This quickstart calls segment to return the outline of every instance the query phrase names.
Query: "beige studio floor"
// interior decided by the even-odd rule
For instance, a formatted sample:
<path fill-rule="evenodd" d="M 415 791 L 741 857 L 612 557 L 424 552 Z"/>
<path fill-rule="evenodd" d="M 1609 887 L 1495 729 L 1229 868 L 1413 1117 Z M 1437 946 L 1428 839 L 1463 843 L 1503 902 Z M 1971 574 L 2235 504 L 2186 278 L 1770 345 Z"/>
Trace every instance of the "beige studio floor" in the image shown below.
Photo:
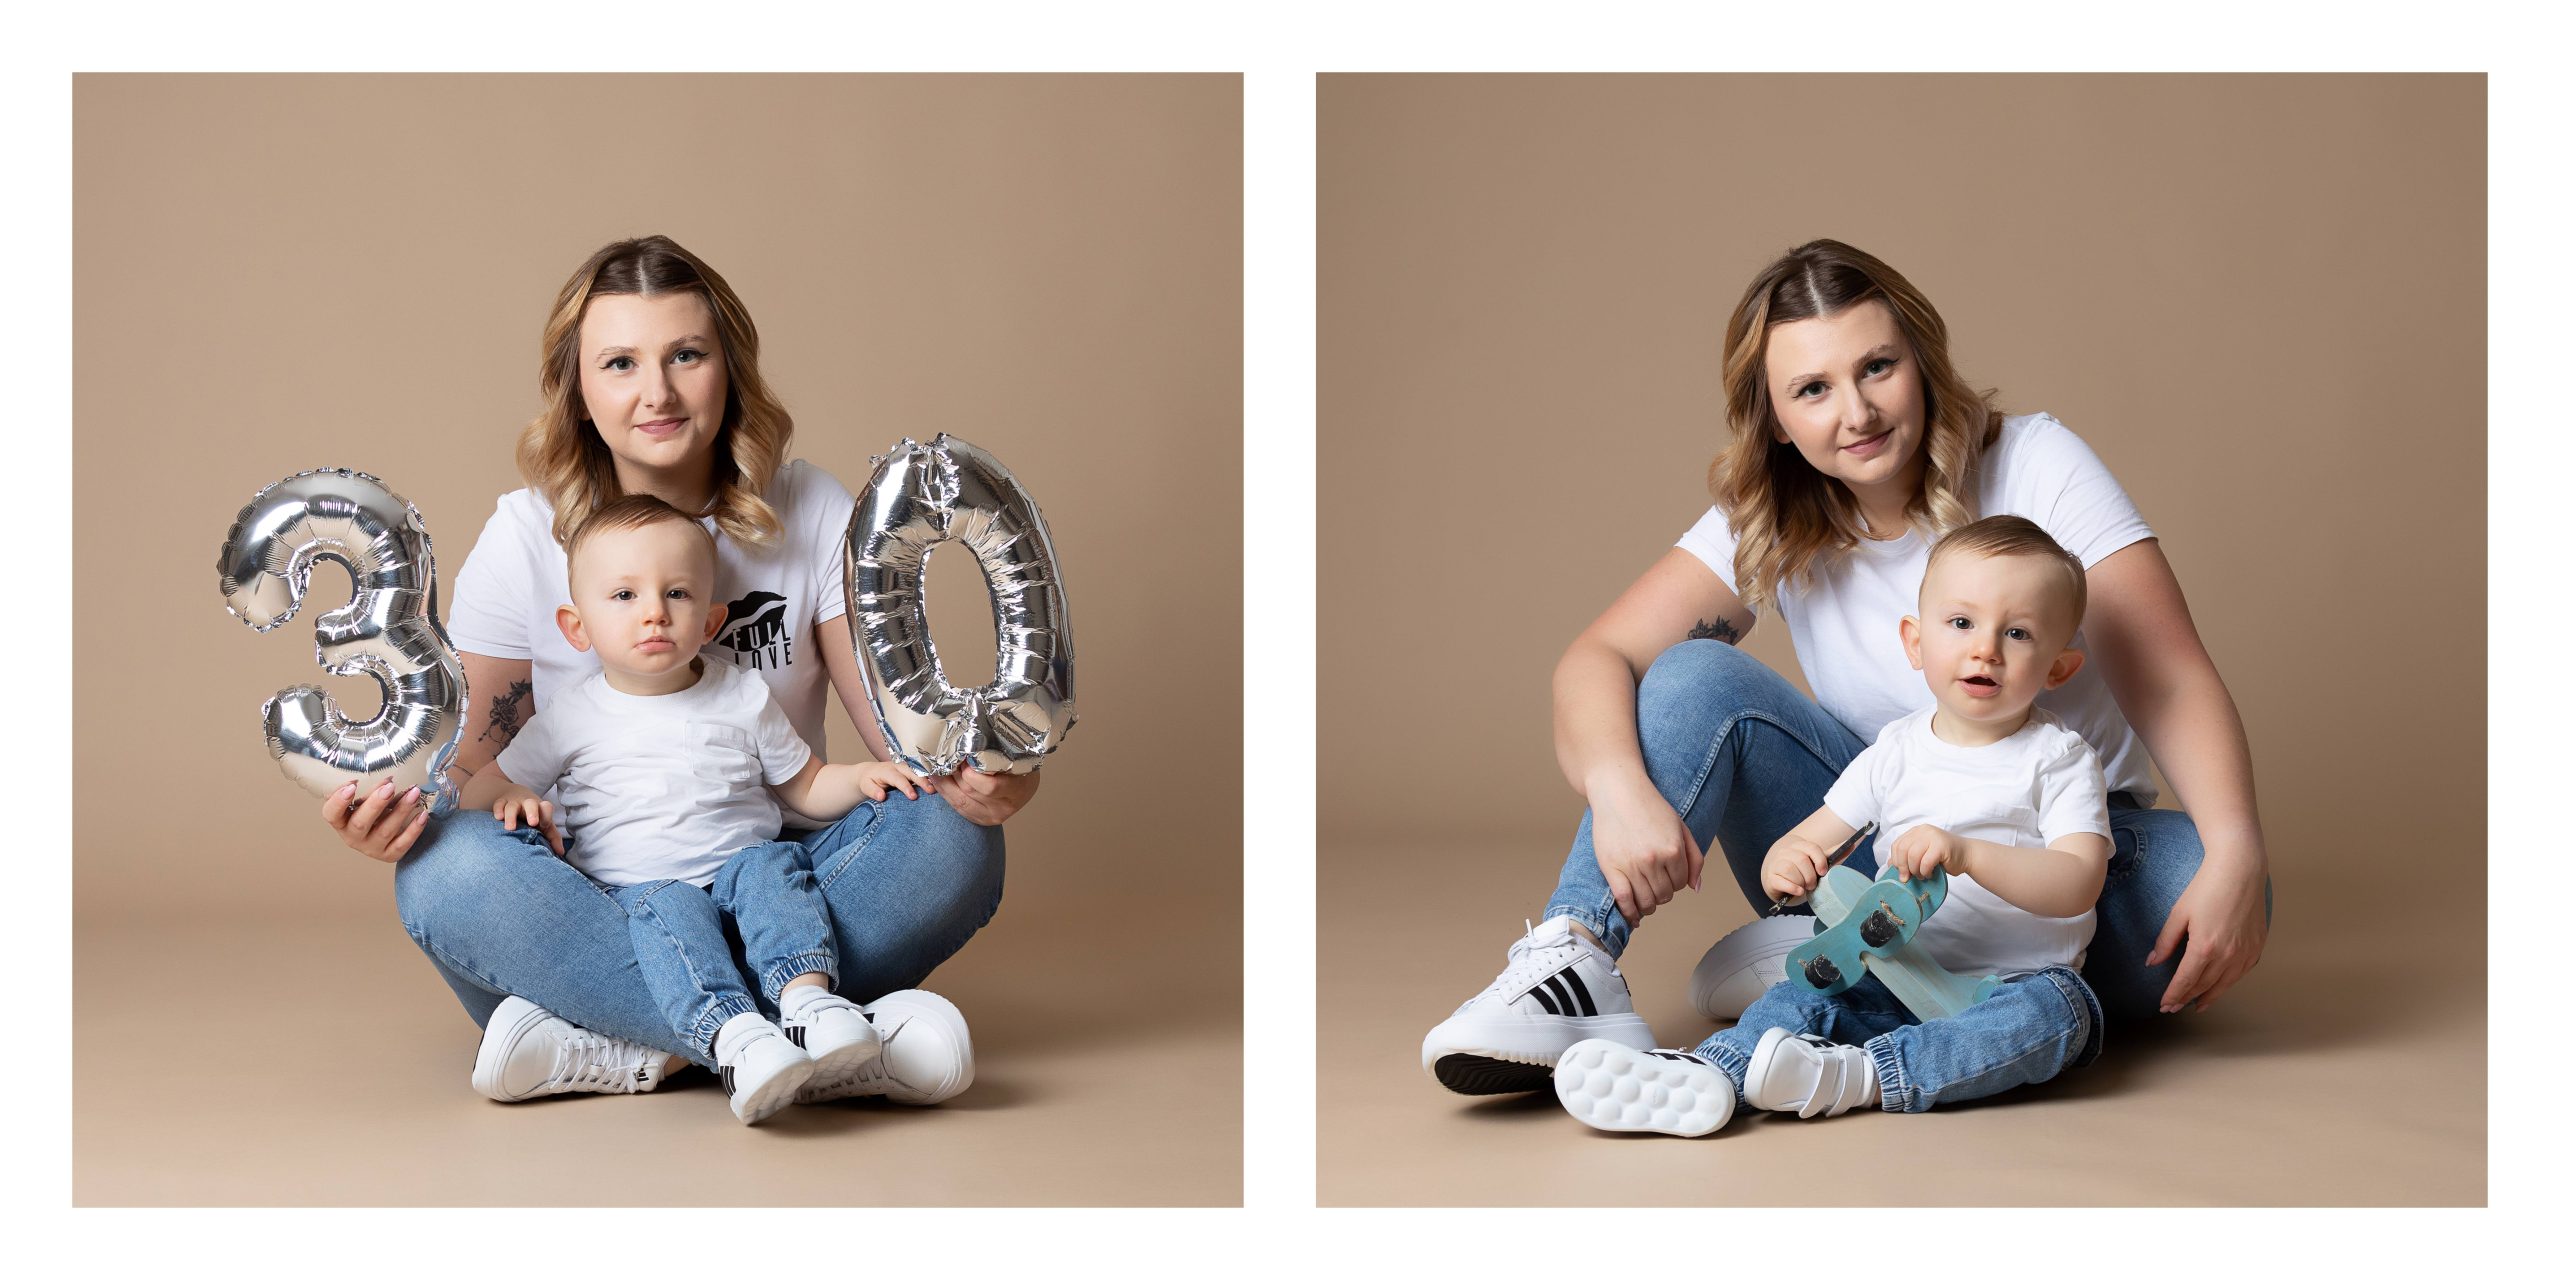
<path fill-rule="evenodd" d="M 577 1096 L 507 1107 L 480 1099 L 467 1085 L 477 1032 L 399 928 L 386 888 L 376 911 L 335 920 L 286 918 L 191 925 L 120 918 L 77 932 L 73 1199 L 78 1206 L 245 1205 L 1234 1205 L 1242 1200 L 1237 975 L 1231 938 L 1095 928 L 1096 904 L 1026 890 L 1019 873 L 995 922 L 929 983 L 969 1016 L 979 1059 L 975 1087 L 939 1108 L 904 1108 L 876 1101 L 795 1110 L 752 1130 L 736 1124 L 707 1075 L 689 1069 L 649 1096 Z M 293 849 L 318 875 L 358 877 L 377 870 L 338 850 Z M 1164 945 L 1191 946 L 1189 964 L 1161 965 Z"/>
<path fill-rule="evenodd" d="M 2402 916 L 2404 935 L 2468 940 L 2415 957 L 2366 946 L 2353 929 L 2316 927 L 2315 918 L 2347 915 L 2381 884 L 2301 881 L 2280 887 L 2279 931 L 2269 962 L 2211 1012 L 2113 1036 L 2098 1063 L 2034 1092 L 1915 1116 L 1860 1113 L 1811 1123 L 1788 1116 L 1740 1116 L 1723 1132 L 1697 1141 L 1602 1133 L 1579 1126 L 1545 1094 L 1472 1099 L 1441 1090 L 1417 1059 L 1423 1032 L 1497 973 L 1522 916 L 1543 901 L 1544 887 L 1448 877 L 1459 859 L 1510 862 L 1544 842 L 1525 838 L 1463 846 L 1380 840 L 1328 841 L 1323 852 L 1318 1202 L 1328 1205 L 2472 1205 L 2486 1204 L 2485 998 L 2483 984 L 2454 977 L 2485 972 L 2478 904 L 2438 902 L 2440 920 Z M 1748 915 L 1728 883 L 1722 894 L 1684 895 L 1640 930 L 1624 965 L 1639 1009 L 1663 1044 L 1692 1043 L 1719 1026 L 1686 1007 L 1687 972 L 1705 946 Z"/>

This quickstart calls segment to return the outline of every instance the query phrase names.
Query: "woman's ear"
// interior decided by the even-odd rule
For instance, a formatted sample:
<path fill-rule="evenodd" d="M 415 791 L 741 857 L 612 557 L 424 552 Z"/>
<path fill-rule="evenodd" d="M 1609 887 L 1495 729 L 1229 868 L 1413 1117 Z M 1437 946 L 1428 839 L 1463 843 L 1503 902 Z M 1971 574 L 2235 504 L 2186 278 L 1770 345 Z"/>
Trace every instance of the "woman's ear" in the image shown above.
<path fill-rule="evenodd" d="M 581 653 L 588 652 L 591 647 L 584 633 L 583 623 L 573 605 L 562 605 L 556 610 L 555 621 L 564 637 L 573 648 Z"/>

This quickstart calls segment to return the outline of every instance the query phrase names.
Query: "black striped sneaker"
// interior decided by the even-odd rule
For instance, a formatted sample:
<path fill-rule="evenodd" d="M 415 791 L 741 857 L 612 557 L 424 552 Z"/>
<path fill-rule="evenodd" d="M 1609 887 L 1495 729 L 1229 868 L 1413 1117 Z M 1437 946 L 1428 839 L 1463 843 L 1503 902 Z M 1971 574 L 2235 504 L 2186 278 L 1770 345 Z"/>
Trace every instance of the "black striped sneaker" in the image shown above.
<path fill-rule="evenodd" d="M 758 1014 L 741 1014 L 724 1024 L 715 1041 L 717 1075 L 736 1119 L 753 1126 L 789 1105 L 797 1092 L 814 1071 L 814 1063 L 769 1021 Z"/>
<path fill-rule="evenodd" d="M 810 987 L 784 992 L 784 1014 L 779 1024 L 784 1035 L 812 1059 L 816 1068 L 800 1092 L 814 1096 L 832 1096 L 852 1081 L 861 1069 L 879 1059 L 882 1039 L 863 1009 L 840 996 Z"/>
<path fill-rule="evenodd" d="M 1597 1037 L 1643 1050 L 1655 1046 L 1649 1028 L 1633 1010 L 1631 995 L 1617 966 L 1607 954 L 1575 934 L 1563 916 L 1535 926 L 1509 949 L 1509 964 L 1491 985 L 1430 1031 L 1423 1043 L 1423 1060 L 1443 1086 L 1465 1095 L 1536 1091 L 1548 1087 L 1555 1064 L 1568 1046 Z"/>

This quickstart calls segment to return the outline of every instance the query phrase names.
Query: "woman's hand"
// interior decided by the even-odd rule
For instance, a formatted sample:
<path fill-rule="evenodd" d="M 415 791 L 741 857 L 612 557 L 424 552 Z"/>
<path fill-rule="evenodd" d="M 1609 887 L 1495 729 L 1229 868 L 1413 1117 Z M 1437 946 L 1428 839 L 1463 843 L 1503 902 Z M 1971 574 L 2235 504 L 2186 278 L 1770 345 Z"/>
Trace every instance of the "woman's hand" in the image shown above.
<path fill-rule="evenodd" d="M 2191 1003 L 2200 1012 L 2254 968 L 2261 955 L 2268 929 L 2265 901 L 2266 882 L 2262 876 L 2219 874 L 2208 862 L 2173 907 L 2146 963 L 2157 965 L 2176 953 L 2182 937 L 2186 952 L 2162 998 L 2163 1013 L 2181 1012 Z"/>
<path fill-rule="evenodd" d="M 1000 826 L 1027 804 L 1040 786 L 1041 773 L 1015 774 L 988 774 L 964 764 L 959 770 L 941 780 L 935 790 L 965 819 L 979 826 Z"/>
<path fill-rule="evenodd" d="M 428 822 L 427 806 L 418 787 L 399 793 L 389 781 L 380 785 L 360 803 L 349 809 L 358 784 L 352 780 L 320 801 L 320 815 L 346 846 L 374 860 L 395 864 L 408 853 Z"/>
<path fill-rule="evenodd" d="M 1632 924 L 1667 904 L 1681 887 L 1698 888 L 1705 856 L 1686 824 L 1644 777 L 1633 784 L 1617 787 L 1596 783 L 1590 788 L 1595 856 L 1623 917 Z"/>

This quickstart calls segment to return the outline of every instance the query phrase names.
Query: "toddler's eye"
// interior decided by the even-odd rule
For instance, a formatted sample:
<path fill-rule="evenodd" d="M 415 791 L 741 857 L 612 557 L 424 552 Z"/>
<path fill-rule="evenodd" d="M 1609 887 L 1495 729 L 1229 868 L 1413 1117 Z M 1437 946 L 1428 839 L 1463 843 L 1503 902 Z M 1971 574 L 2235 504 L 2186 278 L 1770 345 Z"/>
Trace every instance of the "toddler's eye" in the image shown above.
<path fill-rule="evenodd" d="M 690 597 L 690 593 L 687 589 L 677 588 L 671 589 L 666 593 L 669 599 L 686 599 Z"/>
<path fill-rule="evenodd" d="M 1949 620 L 1949 625 L 1958 630 L 1970 630 L 1973 624 L 1969 618 L 1958 616 Z"/>
<path fill-rule="evenodd" d="M 2032 642 L 2032 636 L 2026 629 L 2013 627 L 2007 630 L 2006 635 L 2009 639 L 2024 642 Z"/>
<path fill-rule="evenodd" d="M 611 594 L 609 598 L 616 601 L 627 601 L 635 597 L 635 592 L 627 589 L 618 589 Z"/>

